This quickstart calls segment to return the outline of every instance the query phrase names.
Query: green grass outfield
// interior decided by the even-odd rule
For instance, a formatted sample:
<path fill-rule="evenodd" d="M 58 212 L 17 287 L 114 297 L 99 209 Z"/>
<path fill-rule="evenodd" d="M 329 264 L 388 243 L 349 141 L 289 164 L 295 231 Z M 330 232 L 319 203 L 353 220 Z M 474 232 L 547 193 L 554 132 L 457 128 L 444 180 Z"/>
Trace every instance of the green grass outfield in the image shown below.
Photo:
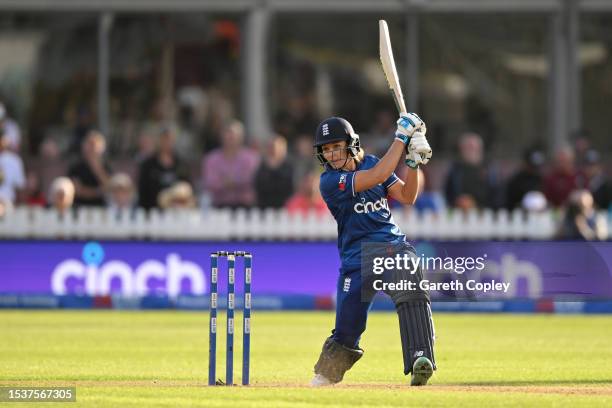
<path fill-rule="evenodd" d="M 120 407 L 239 406 L 271 407 L 288 406 L 509 406 L 612 406 L 612 316 L 595 316 L 435 314 L 438 370 L 427 387 L 411 388 L 403 375 L 397 318 L 394 313 L 372 313 L 362 343 L 365 356 L 346 376 L 343 385 L 322 389 L 312 389 L 307 386 L 322 343 L 333 323 L 333 314 L 328 312 L 278 313 L 253 312 L 251 387 L 207 387 L 208 341 L 208 314 L 204 312 L 144 311 L 0 311 L 0 385 L 41 386 L 77 386 L 77 403 L 68 406 Z M 241 335 L 238 331 L 235 361 L 235 382 L 240 383 Z M 224 355 L 219 353 L 217 371 L 224 377 Z M 224 350 L 224 335 L 219 335 L 218 350 Z M 28 405 L 0 403 L 0 407 Z M 220 332 L 224 330 L 225 319 L 221 318 Z"/>

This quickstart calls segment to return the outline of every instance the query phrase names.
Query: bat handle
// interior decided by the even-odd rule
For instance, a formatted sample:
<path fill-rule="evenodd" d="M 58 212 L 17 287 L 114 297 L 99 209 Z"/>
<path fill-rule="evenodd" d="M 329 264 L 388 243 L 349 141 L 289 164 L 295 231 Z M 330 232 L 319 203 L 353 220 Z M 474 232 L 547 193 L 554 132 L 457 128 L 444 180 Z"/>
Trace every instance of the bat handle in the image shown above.
<path fill-rule="evenodd" d="M 398 95 L 394 92 L 393 91 L 393 95 L 396 106 L 400 114 L 403 113 L 407 113 L 407 112 L 404 100 L 402 96 L 400 95 Z"/>

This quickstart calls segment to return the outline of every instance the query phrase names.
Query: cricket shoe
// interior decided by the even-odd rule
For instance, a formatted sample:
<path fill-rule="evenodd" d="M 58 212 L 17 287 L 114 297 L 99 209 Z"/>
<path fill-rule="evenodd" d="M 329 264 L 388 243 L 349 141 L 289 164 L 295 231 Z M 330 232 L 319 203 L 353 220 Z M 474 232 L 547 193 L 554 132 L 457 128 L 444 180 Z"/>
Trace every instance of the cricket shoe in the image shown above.
<path fill-rule="evenodd" d="M 314 387 L 329 386 L 334 384 L 328 379 L 324 376 L 320 374 L 316 374 L 312 380 L 310 385 Z"/>
<path fill-rule="evenodd" d="M 426 385 L 429 379 L 433 374 L 433 365 L 431 361 L 426 357 L 420 357 L 414 362 L 412 371 L 411 386 L 419 386 Z"/>

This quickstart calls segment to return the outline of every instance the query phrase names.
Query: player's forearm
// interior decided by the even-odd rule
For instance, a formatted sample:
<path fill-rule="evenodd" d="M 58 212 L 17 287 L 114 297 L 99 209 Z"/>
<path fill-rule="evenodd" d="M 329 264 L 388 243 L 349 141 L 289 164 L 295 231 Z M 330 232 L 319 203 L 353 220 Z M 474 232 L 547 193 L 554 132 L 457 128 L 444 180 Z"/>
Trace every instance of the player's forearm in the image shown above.
<path fill-rule="evenodd" d="M 414 204 L 418 196 L 419 184 L 419 173 L 418 169 L 414 169 L 408 168 L 406 175 L 404 178 L 404 184 L 402 187 L 402 202 L 405 204 Z"/>
<path fill-rule="evenodd" d="M 367 190 L 377 185 L 385 182 L 391 175 L 395 169 L 399 160 L 403 156 L 405 146 L 403 142 L 399 140 L 395 140 L 387 152 L 379 162 L 375 166 L 370 169 L 356 172 L 354 182 L 355 192 L 359 192 Z"/>
<path fill-rule="evenodd" d="M 396 139 L 390 147 L 387 152 L 376 165 L 372 169 L 373 175 L 377 182 L 376 184 L 380 184 L 384 182 L 392 175 L 404 153 L 405 146 L 404 143 Z"/>

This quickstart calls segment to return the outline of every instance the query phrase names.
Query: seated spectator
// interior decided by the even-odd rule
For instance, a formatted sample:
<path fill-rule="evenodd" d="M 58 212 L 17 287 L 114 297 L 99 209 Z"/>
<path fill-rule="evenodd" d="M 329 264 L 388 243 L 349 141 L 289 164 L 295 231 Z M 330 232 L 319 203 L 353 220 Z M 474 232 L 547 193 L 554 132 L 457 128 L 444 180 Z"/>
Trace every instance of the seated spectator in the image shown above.
<path fill-rule="evenodd" d="M 316 176 L 314 172 L 311 172 L 306 175 L 300 183 L 297 191 L 287 202 L 285 206 L 289 214 L 293 215 L 298 214 L 306 215 L 310 212 L 314 212 L 320 216 L 328 213 L 328 209 L 319 191 L 319 177 Z"/>
<path fill-rule="evenodd" d="M 124 211 L 131 211 L 134 207 L 134 186 L 130 176 L 124 173 L 116 173 L 111 178 L 109 182 L 108 193 L 109 193 L 108 200 L 108 206 L 111 211 L 118 214 Z"/>
<path fill-rule="evenodd" d="M 566 145 L 559 148 L 555 153 L 555 158 L 552 169 L 544 179 L 544 192 L 549 203 L 554 207 L 560 207 L 566 202 L 571 192 L 577 188 L 577 174 L 574 162 L 574 154 L 572 148 Z"/>
<path fill-rule="evenodd" d="M 25 178 L 23 161 L 18 154 L 9 149 L 9 139 L 0 127 L 0 198 L 6 203 L 13 205 L 17 202 L 21 202 L 23 197 L 23 190 L 25 186 Z"/>
<path fill-rule="evenodd" d="M 40 179 L 37 172 L 29 169 L 26 176 L 26 184 L 24 192 L 24 201 L 26 205 L 31 206 L 38 206 L 43 207 L 47 204 L 43 193 L 41 184 Z"/>
<path fill-rule="evenodd" d="M 263 208 L 281 208 L 293 193 L 293 170 L 292 165 L 287 159 L 287 143 L 285 138 L 277 135 L 268 141 L 266 153 L 265 153 L 257 171 L 254 179 L 258 205 Z"/>
<path fill-rule="evenodd" d="M 484 165 L 483 154 L 483 145 L 481 137 L 475 133 L 466 133 L 461 136 L 459 143 L 459 160 L 451 165 L 446 181 L 445 190 L 445 197 L 448 205 L 460 208 L 465 210 L 473 208 L 492 207 L 497 207 L 496 199 L 499 199 L 499 195 L 496 190 L 497 188 L 493 172 Z"/>
<path fill-rule="evenodd" d="M 48 200 L 48 205 L 62 215 L 66 214 L 73 206 L 75 195 L 75 187 L 71 179 L 64 177 L 60 177 L 53 180 L 49 189 Z"/>
<path fill-rule="evenodd" d="M 145 160 L 140 167 L 138 187 L 139 197 L 139 206 L 148 210 L 158 206 L 158 196 L 161 191 L 172 186 L 179 181 L 183 181 L 190 182 L 190 177 L 189 170 L 177 154 L 175 149 L 176 135 L 174 128 L 171 126 L 166 126 L 161 131 L 159 139 L 158 147 L 154 155 Z"/>
<path fill-rule="evenodd" d="M 585 153 L 582 168 L 580 175 L 580 183 L 581 187 L 588 189 L 593 195 L 596 206 L 601 209 L 607 210 L 611 209 L 612 201 L 612 182 L 606 175 L 602 165 L 599 153 L 595 150 L 591 149 Z"/>
<path fill-rule="evenodd" d="M 508 182 L 506 192 L 506 207 L 510 210 L 514 209 L 520 206 L 523 198 L 527 192 L 534 191 L 542 191 L 542 169 L 545 159 L 544 154 L 538 150 L 531 149 L 525 152 L 522 165 L 518 172 L 513 175 Z"/>
<path fill-rule="evenodd" d="M 260 160 L 258 154 L 252 150 L 244 146 L 244 129 L 241 123 L 237 121 L 233 121 L 224 127 L 222 132 L 221 147 L 212 151 L 204 157 L 202 165 L 202 178 L 205 189 L 211 193 L 213 207 L 228 207 L 233 208 L 254 206 L 256 198 L 254 186 L 254 177 Z"/>
<path fill-rule="evenodd" d="M 595 240 L 603 240 L 607 239 L 608 232 L 605 218 L 598 217 L 594 209 L 593 198 L 590 192 L 586 190 L 576 190 L 570 193 L 565 213 L 556 238 L 570 240 L 584 240 L 588 241 Z"/>
<path fill-rule="evenodd" d="M 159 193 L 158 202 L 160 208 L 165 210 L 168 209 L 179 209 L 196 208 L 196 200 L 191 185 L 186 182 L 182 181 L 177 183 Z"/>
<path fill-rule="evenodd" d="M 105 206 L 105 190 L 110 178 L 111 168 L 104 156 L 106 148 L 106 141 L 103 135 L 99 131 L 93 130 L 88 132 L 83 141 L 81 148 L 81 157 L 68 169 L 68 176 L 74 184 L 75 191 L 74 206 Z"/>
<path fill-rule="evenodd" d="M 5 105 L 0 102 L 0 128 L 2 128 L 6 136 L 7 140 L 7 149 L 8 149 L 14 152 L 19 152 L 20 145 L 21 141 L 21 134 L 19 126 L 12 118 L 10 118 L 6 109 Z"/>

